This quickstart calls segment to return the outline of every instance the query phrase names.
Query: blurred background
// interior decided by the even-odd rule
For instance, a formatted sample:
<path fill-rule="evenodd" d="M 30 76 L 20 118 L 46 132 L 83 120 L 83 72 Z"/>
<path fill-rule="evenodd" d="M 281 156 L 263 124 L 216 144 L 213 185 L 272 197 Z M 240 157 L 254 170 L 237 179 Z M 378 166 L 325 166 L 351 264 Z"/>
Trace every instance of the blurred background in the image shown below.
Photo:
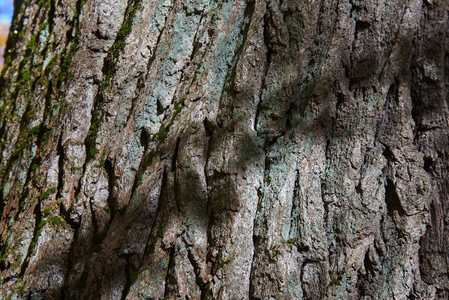
<path fill-rule="evenodd" d="M 13 13 L 13 0 L 0 0 L 0 71 L 2 70 L 4 61 L 4 54 L 6 42 Z"/>

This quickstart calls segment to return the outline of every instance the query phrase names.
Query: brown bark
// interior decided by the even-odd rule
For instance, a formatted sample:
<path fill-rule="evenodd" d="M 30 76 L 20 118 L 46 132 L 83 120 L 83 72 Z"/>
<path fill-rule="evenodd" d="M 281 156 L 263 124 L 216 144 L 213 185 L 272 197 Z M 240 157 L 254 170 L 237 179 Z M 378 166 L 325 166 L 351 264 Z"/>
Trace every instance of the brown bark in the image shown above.
<path fill-rule="evenodd" d="M 0 227 L 0 295 L 5 298 L 58 299 L 446 299 L 449 291 L 447 229 L 449 45 L 447 1 L 398 0 L 390 1 L 241 1 L 111 0 L 50 2 L 29 0 L 17 3 L 7 47 L 9 51 L 1 78 L 0 139 L 1 160 Z"/>

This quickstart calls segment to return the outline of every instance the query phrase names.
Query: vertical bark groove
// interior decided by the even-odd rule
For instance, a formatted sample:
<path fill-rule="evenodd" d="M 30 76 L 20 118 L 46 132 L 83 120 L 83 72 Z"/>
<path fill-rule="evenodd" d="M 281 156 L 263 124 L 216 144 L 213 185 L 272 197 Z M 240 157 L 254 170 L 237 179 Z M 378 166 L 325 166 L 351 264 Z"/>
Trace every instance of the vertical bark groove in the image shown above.
<path fill-rule="evenodd" d="M 17 1 L 5 65 L 0 82 L 0 297 L 60 299 L 282 299 L 444 299 L 448 294 L 447 264 L 448 164 L 449 43 L 447 1 L 398 0 L 390 1 L 253 1 L 163 0 L 148 1 L 70 0 L 65 2 Z"/>

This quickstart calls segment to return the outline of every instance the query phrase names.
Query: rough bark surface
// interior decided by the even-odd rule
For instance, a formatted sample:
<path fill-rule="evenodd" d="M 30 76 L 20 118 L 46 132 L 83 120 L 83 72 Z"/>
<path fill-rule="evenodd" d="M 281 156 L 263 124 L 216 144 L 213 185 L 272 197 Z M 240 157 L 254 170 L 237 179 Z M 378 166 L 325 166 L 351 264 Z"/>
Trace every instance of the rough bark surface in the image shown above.
<path fill-rule="evenodd" d="M 449 246 L 448 167 L 449 31 L 448 0 L 348 0 L 249 0 L 245 1 L 179 0 L 17 0 L 1 82 L 0 135 L 0 236 L 0 296 L 7 299 L 447 299 L 449 294 L 448 265 Z"/>

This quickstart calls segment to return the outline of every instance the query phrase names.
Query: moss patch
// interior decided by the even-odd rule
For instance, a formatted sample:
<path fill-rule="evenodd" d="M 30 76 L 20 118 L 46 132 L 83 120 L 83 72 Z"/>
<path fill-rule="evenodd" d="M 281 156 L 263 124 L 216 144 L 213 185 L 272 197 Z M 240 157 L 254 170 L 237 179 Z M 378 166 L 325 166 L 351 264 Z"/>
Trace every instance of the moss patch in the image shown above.
<path fill-rule="evenodd" d="M 48 189 L 40 195 L 39 200 L 44 200 L 48 198 L 52 194 L 56 191 L 56 187 L 52 187 Z"/>
<path fill-rule="evenodd" d="M 131 31 L 133 19 L 137 12 L 137 11 L 141 9 L 141 0 L 136 0 L 133 5 L 126 20 L 124 21 L 117 34 L 116 39 L 114 43 L 108 51 L 109 64 L 105 66 L 105 78 L 100 86 L 100 90 L 103 91 L 109 86 L 112 77 L 115 71 L 116 67 L 117 60 L 120 54 L 124 49 L 126 45 L 125 39 Z"/>
<path fill-rule="evenodd" d="M 65 226 L 67 224 L 64 219 L 58 216 L 52 216 L 50 219 L 50 220 L 52 224 L 52 225 L 57 226 Z"/>
<path fill-rule="evenodd" d="M 331 280 L 329 284 L 329 286 L 339 286 L 341 285 L 341 281 L 335 278 Z"/>
<path fill-rule="evenodd" d="M 184 98 L 174 104 L 174 110 L 175 110 L 171 119 L 169 123 L 161 130 L 153 135 L 152 139 L 162 141 L 166 139 L 168 133 L 170 128 L 174 123 L 174 121 L 177 116 L 185 106 L 185 98 Z"/>

